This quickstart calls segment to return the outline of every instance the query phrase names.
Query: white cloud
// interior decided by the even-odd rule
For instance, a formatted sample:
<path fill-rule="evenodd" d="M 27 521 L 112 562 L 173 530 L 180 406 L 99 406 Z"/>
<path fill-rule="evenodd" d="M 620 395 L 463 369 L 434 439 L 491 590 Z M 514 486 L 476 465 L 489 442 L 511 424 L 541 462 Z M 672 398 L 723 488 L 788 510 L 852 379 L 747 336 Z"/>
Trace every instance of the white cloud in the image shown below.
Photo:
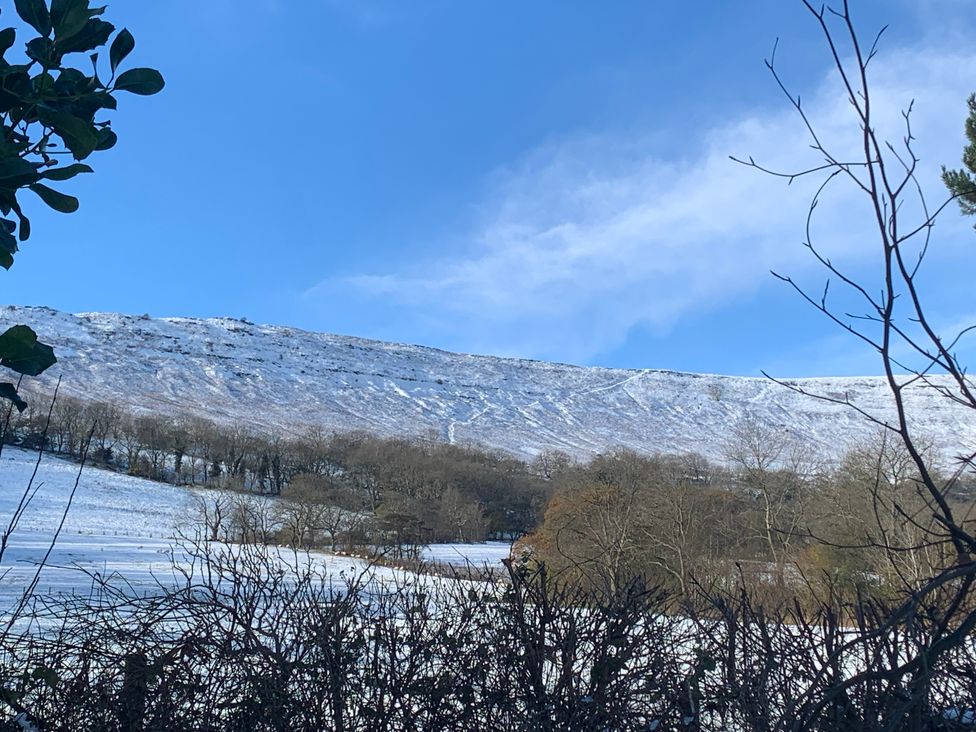
<path fill-rule="evenodd" d="M 359 275 L 345 281 L 363 296 L 387 300 L 406 314 L 439 322 L 456 346 L 467 350 L 583 361 L 620 344 L 635 325 L 665 332 L 686 317 L 753 294 L 772 268 L 801 274 L 812 262 L 800 245 L 812 181 L 785 183 L 729 161 L 728 155 L 750 156 L 776 169 L 794 170 L 816 162 L 801 122 L 784 101 L 777 111 L 744 118 L 715 129 L 700 142 L 675 137 L 673 152 L 642 139 L 584 136 L 548 143 L 493 177 L 490 193 L 480 204 L 477 224 L 458 238 L 468 244 L 406 271 Z M 976 78 L 976 56 L 927 50 L 885 52 L 873 62 L 873 93 L 881 129 L 894 141 L 902 136 L 899 111 L 915 97 L 914 129 L 923 161 L 921 177 L 932 182 L 932 197 L 939 197 L 938 167 L 943 162 L 955 163 L 961 153 L 964 101 Z M 817 240 L 831 256 L 852 263 L 875 253 L 858 196 L 849 188 L 829 194 L 818 211 Z M 856 155 L 857 124 L 832 77 L 804 101 L 825 141 L 838 141 L 838 156 Z M 336 285 L 327 281 L 312 289 L 322 292 Z"/>

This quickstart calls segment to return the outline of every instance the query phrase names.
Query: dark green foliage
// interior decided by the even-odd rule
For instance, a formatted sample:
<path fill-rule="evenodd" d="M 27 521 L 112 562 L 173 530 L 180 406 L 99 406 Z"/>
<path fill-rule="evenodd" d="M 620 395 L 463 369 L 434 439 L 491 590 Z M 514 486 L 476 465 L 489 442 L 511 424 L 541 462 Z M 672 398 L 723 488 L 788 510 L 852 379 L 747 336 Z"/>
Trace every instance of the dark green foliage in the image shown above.
<path fill-rule="evenodd" d="M 135 94 L 144 95 L 152 95 L 158 93 L 164 86 L 163 78 L 158 71 L 146 68 L 137 68 L 125 72 L 119 76 L 116 82 L 116 89 L 122 91 L 128 91 Z"/>
<path fill-rule="evenodd" d="M 31 376 L 37 376 L 56 362 L 53 352 L 50 346 L 38 342 L 36 334 L 28 326 L 18 325 L 10 328 L 0 335 L 0 365 L 7 367 L 20 374 Z"/>
<path fill-rule="evenodd" d="M 969 112 L 965 124 L 965 132 L 968 143 L 964 149 L 962 160 L 965 169 L 949 170 L 943 166 L 942 178 L 950 192 L 957 198 L 963 214 L 968 215 L 976 214 L 976 166 L 976 94 L 971 94 L 967 100 L 967 104 Z"/>
<path fill-rule="evenodd" d="M 56 191 L 40 183 L 36 183 L 28 187 L 34 192 L 51 208 L 62 213 L 72 213 L 78 209 L 79 205 L 77 198 Z"/>
<path fill-rule="evenodd" d="M 6 367 L 21 375 L 34 376 L 40 374 L 56 362 L 52 347 L 39 342 L 33 330 L 26 326 L 18 325 L 10 328 L 0 335 L 0 366 Z M 17 394 L 16 387 L 9 382 L 0 383 L 0 398 L 12 401 L 21 412 L 27 404 Z"/>
<path fill-rule="evenodd" d="M 111 46 L 110 53 L 110 61 L 113 74 L 119 65 L 131 52 L 134 49 L 135 43 L 133 36 L 127 29 L 123 29 L 116 37 Z"/>
<path fill-rule="evenodd" d="M 9 400 L 22 412 L 28 405 L 18 394 L 15 385 L 8 382 L 0 382 L 0 398 Z"/>
<path fill-rule="evenodd" d="M 37 34 L 18 47 L 18 29 L 11 26 L 0 30 L 0 210 L 0 267 L 11 268 L 20 243 L 30 239 L 31 226 L 21 194 L 28 189 L 50 208 L 61 213 L 72 213 L 78 209 L 80 201 L 41 182 L 63 182 L 94 169 L 80 161 L 116 145 L 117 137 L 104 113 L 117 109 L 116 91 L 152 96 L 165 86 L 160 72 L 140 67 L 116 75 L 119 67 L 136 45 L 129 30 L 116 31 L 112 24 L 100 18 L 106 8 L 92 6 L 88 0 L 15 0 L 14 8 L 21 21 Z M 20 325 L 0 337 L 0 363 L 24 375 L 37 375 L 55 362 L 52 349 L 38 342 L 32 330 Z M 98 50 L 107 44 L 115 33 L 109 50 L 110 74 L 106 83 L 98 75 Z M 20 410 L 25 406 L 12 384 L 0 385 L 0 399 L 12 400 Z M 20 370 L 25 346 L 31 350 L 29 370 Z M 16 336 L 6 337 L 16 329 Z"/>

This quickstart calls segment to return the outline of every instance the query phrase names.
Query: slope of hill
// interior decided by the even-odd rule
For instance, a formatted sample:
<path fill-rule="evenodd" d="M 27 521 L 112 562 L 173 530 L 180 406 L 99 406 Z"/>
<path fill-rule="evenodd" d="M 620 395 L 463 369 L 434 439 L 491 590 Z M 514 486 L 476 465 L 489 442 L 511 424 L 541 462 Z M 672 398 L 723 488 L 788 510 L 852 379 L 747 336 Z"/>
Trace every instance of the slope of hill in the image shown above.
<path fill-rule="evenodd" d="M 149 318 L 107 313 L 66 314 L 46 308 L 0 307 L 0 323 L 27 323 L 56 348 L 60 361 L 47 379 L 62 375 L 67 393 L 115 402 L 137 412 L 198 414 L 220 422 L 248 425 L 257 430 L 295 433 L 312 424 L 338 430 L 365 430 L 383 435 L 415 435 L 432 431 L 448 442 L 471 441 L 526 457 L 555 448 L 583 458 L 621 445 L 643 452 L 693 451 L 720 458 L 732 427 L 747 419 L 789 432 L 832 455 L 876 429 L 849 408 L 805 397 L 766 379 L 695 374 L 656 370 L 622 370 L 450 353 L 430 348 L 309 332 L 230 319 Z M 948 456 L 976 444 L 976 421 L 930 389 L 917 388 L 909 396 L 918 427 Z M 849 400 L 882 417 L 892 416 L 886 386 L 880 377 L 796 379 L 805 389 Z"/>
<path fill-rule="evenodd" d="M 77 464 L 44 454 L 38 466 L 36 453 L 6 446 L 0 455 L 0 530 L 5 530 L 18 509 L 25 487 L 32 485 L 31 497 L 0 557 L 0 616 L 9 609 L 30 583 L 50 550 L 36 588 L 39 595 L 86 594 L 95 578 L 139 594 L 182 583 L 183 577 L 174 570 L 174 562 L 185 571 L 193 564 L 186 554 L 188 544 L 179 542 L 179 536 L 192 537 L 198 532 L 199 503 L 213 501 L 213 492 L 198 488 L 178 487 L 87 466 L 80 472 Z M 425 549 L 425 559 L 443 564 L 495 564 L 508 555 L 510 547 L 502 542 L 463 545 L 431 545 Z M 316 551 L 308 553 L 279 550 L 285 566 L 312 564 L 332 577 L 355 576 L 370 566 L 361 559 Z M 410 573 L 377 566 L 370 569 L 373 579 L 393 585 L 410 577 Z M 66 523 L 53 546 L 54 532 L 64 514 Z"/>

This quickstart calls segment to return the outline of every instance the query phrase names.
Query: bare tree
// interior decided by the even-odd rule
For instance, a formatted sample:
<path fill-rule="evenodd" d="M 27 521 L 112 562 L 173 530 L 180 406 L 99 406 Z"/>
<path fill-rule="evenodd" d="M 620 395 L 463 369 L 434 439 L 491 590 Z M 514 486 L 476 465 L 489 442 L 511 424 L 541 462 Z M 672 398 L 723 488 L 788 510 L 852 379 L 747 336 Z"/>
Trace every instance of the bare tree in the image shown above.
<path fill-rule="evenodd" d="M 569 455 L 562 451 L 549 449 L 543 451 L 536 456 L 531 465 L 532 470 L 545 480 L 548 481 L 559 475 L 572 465 L 572 459 Z"/>
<path fill-rule="evenodd" d="M 481 541 L 485 538 L 484 506 L 479 502 L 470 500 L 465 496 L 454 486 L 449 486 L 440 497 L 440 504 L 439 515 L 444 530 L 450 533 L 452 539 L 461 542 Z"/>
<path fill-rule="evenodd" d="M 723 513 L 728 507 L 727 495 L 711 489 L 698 479 L 706 469 L 702 460 L 696 456 L 678 458 L 658 458 L 652 465 L 642 498 L 637 507 L 638 530 L 647 563 L 662 570 L 670 577 L 682 597 L 691 596 L 693 581 L 703 581 L 715 559 L 729 557 L 740 543 L 725 535 L 720 551 L 713 538 L 722 534 Z"/>
<path fill-rule="evenodd" d="M 800 533 L 809 496 L 805 480 L 806 474 L 813 471 L 812 463 L 808 459 L 808 453 L 786 429 L 750 422 L 743 422 L 735 426 L 726 449 L 727 457 L 735 469 L 738 480 L 758 505 L 756 529 L 782 579 L 782 568 L 792 552 L 794 542 Z"/>
<path fill-rule="evenodd" d="M 958 409 L 960 419 L 972 419 L 976 412 L 976 390 L 955 350 L 971 326 L 945 335 L 936 328 L 925 305 L 920 276 L 931 245 L 936 218 L 961 194 L 957 191 L 933 208 L 925 198 L 925 183 L 920 180 L 910 101 L 902 112 L 903 132 L 900 141 L 890 141 L 879 135 L 869 71 L 884 29 L 867 44 L 857 30 L 847 0 L 836 6 L 818 6 L 802 1 L 822 34 L 840 87 L 859 131 L 854 158 L 843 155 L 821 136 L 811 116 L 782 78 L 773 54 L 766 64 L 809 134 L 810 146 L 820 157 L 819 163 L 801 170 L 771 170 L 751 158 L 740 162 L 789 181 L 818 175 L 821 180 L 806 217 L 806 248 L 827 273 L 824 288 L 814 293 L 790 277 L 777 274 L 814 308 L 877 355 L 891 396 L 892 416 L 872 412 L 845 396 L 817 393 L 798 385 L 781 382 L 788 388 L 824 401 L 841 404 L 855 411 L 899 441 L 910 462 L 919 497 L 930 520 L 917 525 L 924 528 L 924 545 L 946 547 L 946 561 L 936 567 L 885 616 L 879 626 L 866 631 L 879 640 L 893 628 L 904 628 L 923 614 L 936 619 L 926 643 L 910 656 L 891 660 L 883 668 L 870 663 L 865 671 L 838 682 L 832 693 L 800 700 L 810 718 L 821 715 L 846 692 L 869 678 L 898 678 L 907 690 L 892 718 L 906 719 L 923 707 L 939 658 L 960 644 L 976 627 L 971 591 L 976 580 L 976 538 L 951 505 L 950 495 L 961 474 L 974 467 L 974 445 L 959 445 L 955 468 L 944 478 L 923 450 L 920 431 L 910 409 L 909 396 L 918 389 L 939 393 L 948 409 Z M 815 213 L 825 190 L 843 184 L 858 192 L 867 206 L 877 259 L 876 281 L 859 277 L 828 256 L 814 234 Z M 890 508 L 906 517 L 921 514 L 895 496 Z M 829 288 L 833 284 L 841 286 L 841 299 Z"/>
<path fill-rule="evenodd" d="M 122 410 L 116 405 L 102 402 L 90 402 L 85 405 L 85 424 L 95 424 L 92 440 L 93 455 L 99 462 L 106 463 L 112 461 L 118 425 L 123 416 Z"/>
<path fill-rule="evenodd" d="M 237 494 L 230 501 L 229 511 L 225 524 L 227 528 L 226 533 L 228 540 L 242 544 L 252 544 L 267 545 L 273 543 L 279 525 L 276 518 L 273 504 L 268 500 L 244 494 Z"/>
<path fill-rule="evenodd" d="M 194 501 L 194 520 L 203 531 L 203 537 L 208 541 L 219 541 L 228 537 L 230 529 L 230 517 L 234 509 L 232 498 L 227 494 L 211 493 L 207 495 L 196 495 Z"/>
<path fill-rule="evenodd" d="M 293 478 L 283 492 L 280 500 L 275 502 L 275 515 L 287 544 L 295 547 L 312 548 L 326 544 L 333 551 L 337 550 L 341 532 L 356 523 L 356 514 L 337 505 L 328 479 L 314 474 L 300 474 Z"/>

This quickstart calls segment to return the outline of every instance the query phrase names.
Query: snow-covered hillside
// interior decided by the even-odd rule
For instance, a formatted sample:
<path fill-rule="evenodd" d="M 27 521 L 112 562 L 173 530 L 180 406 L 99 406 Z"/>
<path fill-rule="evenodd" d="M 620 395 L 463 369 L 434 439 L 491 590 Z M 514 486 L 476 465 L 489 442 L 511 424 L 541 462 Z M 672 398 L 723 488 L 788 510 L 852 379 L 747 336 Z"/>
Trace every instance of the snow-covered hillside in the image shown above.
<path fill-rule="evenodd" d="M 551 447 L 583 458 L 620 445 L 644 452 L 694 451 L 720 458 L 731 426 L 748 419 L 790 432 L 833 455 L 874 429 L 851 409 L 802 396 L 766 379 L 693 374 L 656 370 L 619 370 L 450 353 L 434 349 L 307 332 L 281 326 L 262 326 L 232 319 L 151 318 L 99 313 L 67 314 L 44 308 L 0 307 L 0 324 L 27 323 L 56 348 L 60 362 L 46 378 L 63 375 L 66 392 L 117 403 L 135 411 L 176 414 L 192 412 L 220 422 L 250 425 L 257 430 L 297 433 L 310 424 L 338 430 L 365 430 L 384 435 L 415 435 L 432 431 L 451 442 L 472 441 L 528 457 Z M 910 396 L 917 424 L 948 456 L 976 444 L 976 421 L 931 390 L 918 389 Z M 879 377 L 800 379 L 805 389 L 852 401 L 880 416 L 891 416 L 887 388 Z"/>

